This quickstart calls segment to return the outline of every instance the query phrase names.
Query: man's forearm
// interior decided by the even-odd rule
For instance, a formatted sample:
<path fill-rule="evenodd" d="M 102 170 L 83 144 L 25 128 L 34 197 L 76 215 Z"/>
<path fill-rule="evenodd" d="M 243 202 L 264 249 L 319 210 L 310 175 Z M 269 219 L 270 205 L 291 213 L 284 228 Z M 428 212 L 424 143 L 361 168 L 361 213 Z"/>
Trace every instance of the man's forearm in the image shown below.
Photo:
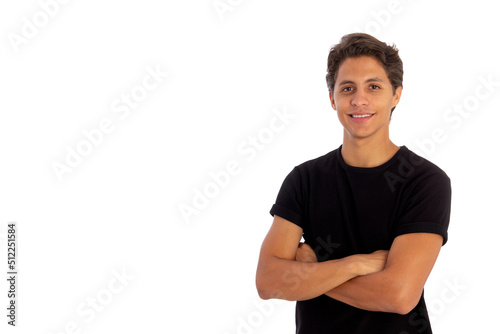
<path fill-rule="evenodd" d="M 357 277 L 328 292 L 326 295 L 355 307 L 367 310 L 407 314 L 415 307 L 422 296 L 422 292 L 426 281 L 438 256 L 442 243 L 443 237 L 437 234 L 429 233 L 412 233 L 398 236 L 393 242 L 386 265 L 382 271 L 364 276 Z"/>
<path fill-rule="evenodd" d="M 407 301 L 405 299 L 405 285 L 393 279 L 391 273 L 383 270 L 384 271 L 363 276 L 358 276 L 326 293 L 327 296 L 350 305 L 354 307 L 370 311 L 389 312 L 394 313 L 405 314 L 409 312 Z"/>
<path fill-rule="evenodd" d="M 318 263 L 297 262 L 297 261 L 274 258 L 268 261 L 265 267 L 257 276 L 257 284 L 260 296 L 264 299 L 275 298 L 290 300 L 308 300 L 319 296 L 357 276 L 356 267 L 353 263 L 350 258 L 329 261 Z"/>

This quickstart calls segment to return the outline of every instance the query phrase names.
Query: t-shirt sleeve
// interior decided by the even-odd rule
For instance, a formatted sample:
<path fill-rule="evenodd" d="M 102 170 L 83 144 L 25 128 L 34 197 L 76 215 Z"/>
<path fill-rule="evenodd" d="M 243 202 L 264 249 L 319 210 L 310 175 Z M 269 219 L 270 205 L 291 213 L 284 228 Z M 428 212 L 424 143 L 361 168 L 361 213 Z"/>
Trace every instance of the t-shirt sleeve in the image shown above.
<path fill-rule="evenodd" d="M 435 173 L 417 181 L 405 203 L 402 215 L 397 223 L 395 231 L 395 237 L 403 234 L 412 233 L 434 233 L 443 236 L 443 246 L 447 241 L 449 236 L 447 232 L 450 218 L 451 198 L 451 187 L 450 180 L 446 174 L 442 173 Z"/>
<path fill-rule="evenodd" d="M 270 210 L 271 215 L 277 215 L 295 224 L 304 229 L 304 218 L 303 220 L 304 212 L 304 201 L 302 181 L 299 169 L 296 166 L 286 177 L 280 189 L 275 203 Z"/>

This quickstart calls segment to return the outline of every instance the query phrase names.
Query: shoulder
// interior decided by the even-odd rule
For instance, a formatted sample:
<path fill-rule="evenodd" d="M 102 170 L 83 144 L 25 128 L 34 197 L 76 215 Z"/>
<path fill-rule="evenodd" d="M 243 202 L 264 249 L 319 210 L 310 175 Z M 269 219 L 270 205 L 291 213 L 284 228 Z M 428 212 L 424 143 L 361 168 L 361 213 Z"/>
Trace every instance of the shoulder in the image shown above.
<path fill-rule="evenodd" d="M 436 174 L 442 177 L 448 178 L 447 173 L 438 166 L 432 162 L 420 156 L 407 148 L 403 145 L 401 157 L 408 163 L 410 168 L 415 168 L 415 170 L 421 174 L 432 175 Z"/>
<path fill-rule="evenodd" d="M 410 185 L 416 186 L 418 184 L 429 184 L 435 187 L 450 187 L 450 180 L 447 174 L 438 166 L 432 162 L 420 156 L 407 148 L 403 145 L 400 157 L 399 156 L 397 167 L 397 173 L 401 176 L 407 179 L 409 187 Z"/>
<path fill-rule="evenodd" d="M 402 146 L 388 168 L 384 172 L 384 176 L 390 189 L 394 192 L 399 189 L 405 191 L 410 191 L 418 189 L 425 185 L 430 186 L 430 188 L 436 187 L 440 188 L 445 187 L 450 187 L 450 180 L 445 172 L 439 167 L 430 161 L 418 155 L 404 146 Z"/>
<path fill-rule="evenodd" d="M 332 173 L 337 160 L 337 149 L 336 149 L 321 156 L 304 162 L 297 165 L 291 170 L 285 179 L 285 184 L 293 184 L 302 188 L 303 189 L 309 189 L 309 186 L 314 183 L 320 181 Z"/>
<path fill-rule="evenodd" d="M 307 173 L 305 174 L 321 172 L 323 171 L 330 170 L 335 166 L 337 160 L 339 148 L 334 150 L 329 152 L 321 156 L 304 162 L 296 166 L 295 169 L 302 173 Z"/>

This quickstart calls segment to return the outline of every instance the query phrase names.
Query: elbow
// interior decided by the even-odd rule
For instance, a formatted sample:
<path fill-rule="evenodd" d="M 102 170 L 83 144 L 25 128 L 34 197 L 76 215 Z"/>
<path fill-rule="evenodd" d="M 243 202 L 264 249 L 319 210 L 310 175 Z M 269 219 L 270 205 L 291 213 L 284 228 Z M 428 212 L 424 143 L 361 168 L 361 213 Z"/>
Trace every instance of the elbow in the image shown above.
<path fill-rule="evenodd" d="M 264 300 L 267 300 L 275 298 L 280 299 L 284 299 L 282 294 L 277 290 L 275 289 L 271 289 L 269 286 L 259 282 L 259 280 L 257 280 L 256 286 L 259 297 Z"/>
<path fill-rule="evenodd" d="M 266 282 L 265 275 L 259 270 L 257 271 L 256 280 L 256 286 L 258 294 L 261 299 L 266 300 L 271 299 L 271 295 L 270 290 L 268 287 L 270 285 Z"/>
<path fill-rule="evenodd" d="M 396 313 L 400 315 L 406 315 L 412 311 L 415 308 L 416 304 L 408 303 L 399 303 L 395 305 L 393 305 L 393 313 Z"/>
<path fill-rule="evenodd" d="M 261 289 L 259 287 L 257 288 L 259 297 L 264 300 L 268 300 L 271 299 L 271 295 L 267 290 Z"/>
<path fill-rule="evenodd" d="M 401 290 L 403 291 L 399 291 L 393 299 L 390 304 L 391 312 L 396 313 L 402 315 L 406 315 L 412 311 L 417 305 L 420 299 L 421 294 L 417 294 L 412 291 L 407 291 Z"/>
<path fill-rule="evenodd" d="M 264 300 L 275 299 L 279 299 L 284 300 L 293 301 L 296 300 L 285 296 L 285 294 L 279 289 L 270 289 L 265 287 L 261 287 L 257 286 L 257 289 L 259 297 Z"/>
<path fill-rule="evenodd" d="M 256 281 L 256 286 L 258 294 L 261 299 L 266 300 L 270 299 L 270 294 L 268 291 L 268 290 L 258 277 Z"/>
<path fill-rule="evenodd" d="M 256 279 L 256 286 L 259 297 L 264 300 L 276 299 L 291 300 L 287 298 L 281 289 L 277 288 L 275 284 L 268 277 L 264 275 L 259 275 L 258 272 Z"/>

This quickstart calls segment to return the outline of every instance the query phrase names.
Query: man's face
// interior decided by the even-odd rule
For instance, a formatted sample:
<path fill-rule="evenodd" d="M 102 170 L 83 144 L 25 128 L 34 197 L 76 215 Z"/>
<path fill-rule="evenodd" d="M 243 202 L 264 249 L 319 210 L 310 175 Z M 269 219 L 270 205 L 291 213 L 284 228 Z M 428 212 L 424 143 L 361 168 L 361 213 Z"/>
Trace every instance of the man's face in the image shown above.
<path fill-rule="evenodd" d="M 403 87 L 398 87 L 395 93 L 384 69 L 375 58 L 367 56 L 361 56 L 346 59 L 339 68 L 333 92 L 333 96 L 330 91 L 330 98 L 333 109 L 337 111 L 339 119 L 344 128 L 345 133 L 354 138 L 378 138 L 383 139 L 388 138 L 388 128 L 390 119 L 391 109 L 398 104 Z"/>

